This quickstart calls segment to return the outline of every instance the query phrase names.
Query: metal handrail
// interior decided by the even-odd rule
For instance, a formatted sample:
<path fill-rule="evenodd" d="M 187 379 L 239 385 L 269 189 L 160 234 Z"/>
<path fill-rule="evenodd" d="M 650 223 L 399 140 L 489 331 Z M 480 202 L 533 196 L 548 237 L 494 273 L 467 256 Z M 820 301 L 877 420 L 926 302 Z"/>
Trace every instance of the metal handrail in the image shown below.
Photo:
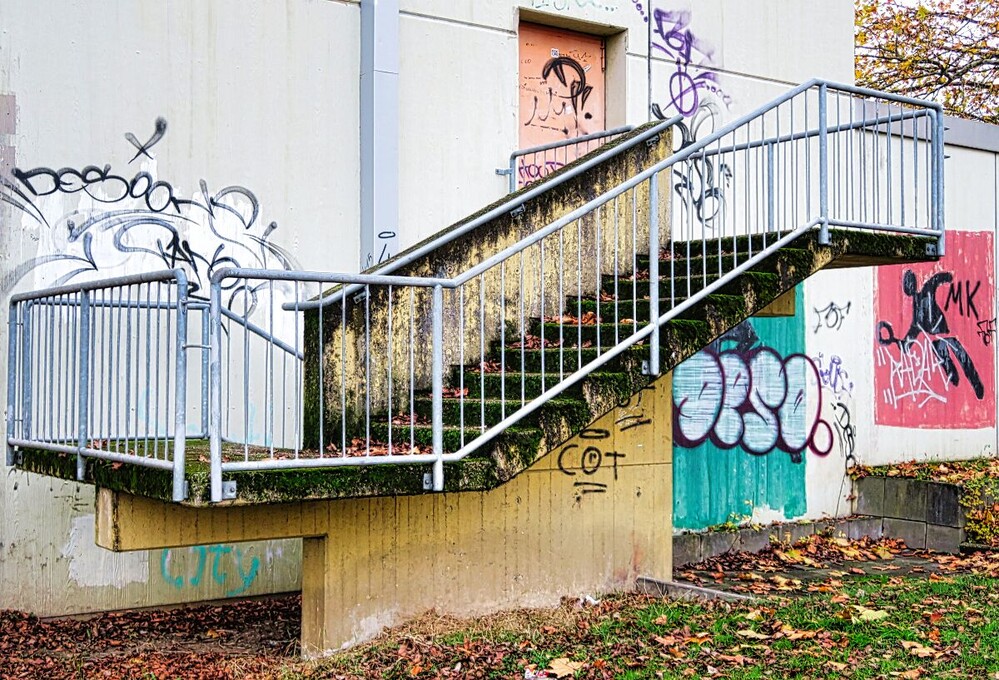
<path fill-rule="evenodd" d="M 568 164 L 568 147 L 587 144 L 587 149 L 589 141 L 608 139 L 630 132 L 635 126 L 626 125 L 559 141 L 551 142 L 515 151 L 510 154 L 508 167 L 497 169 L 495 174 L 503 176 L 509 176 L 509 189 L 511 193 L 517 191 L 517 159 L 558 149 L 566 149 L 563 166 Z M 544 178 L 540 177 L 530 182 L 525 182 L 525 186 Z M 542 157 L 547 159 L 547 153 Z"/>
<path fill-rule="evenodd" d="M 829 91 L 838 89 L 836 85 L 816 80 L 805 83 L 767 104 L 633 176 L 513 245 L 450 278 L 383 276 L 372 274 L 351 275 L 322 273 L 270 272 L 262 270 L 226 270 L 213 279 L 213 289 L 221 288 L 222 279 L 228 277 L 336 283 L 365 293 L 361 297 L 365 309 L 363 319 L 365 326 L 374 323 L 368 308 L 370 297 L 380 289 L 387 292 L 389 329 L 392 330 L 392 290 L 429 290 L 434 294 L 427 304 L 433 321 L 430 338 L 432 414 L 430 423 L 434 437 L 432 453 L 394 453 L 372 456 L 368 450 L 353 458 L 346 455 L 346 421 L 340 420 L 344 429 L 342 453 L 301 460 L 296 449 L 294 459 L 249 460 L 224 462 L 213 453 L 213 463 L 219 461 L 213 472 L 213 489 L 220 488 L 223 472 L 227 470 L 274 469 L 391 463 L 427 463 L 433 465 L 431 489 L 443 489 L 443 463 L 458 460 L 474 452 L 556 396 L 642 341 L 650 340 L 650 373 L 657 374 L 661 368 L 658 353 L 660 327 L 726 285 L 735 277 L 755 266 L 778 250 L 810 230 L 819 230 L 820 242 L 828 242 L 828 228 L 872 229 L 937 237 L 942 245 L 942 224 L 937 218 L 942 198 L 937 175 L 940 165 L 936 155 L 940 149 L 939 108 L 931 105 L 918 112 L 901 112 L 845 124 L 830 120 L 828 105 Z M 689 174 L 694 168 L 752 150 L 767 151 L 760 157 L 766 165 L 760 185 L 768 195 L 759 201 L 768 212 L 766 228 L 760 234 L 774 233 L 762 248 L 744 253 L 721 253 L 719 239 L 718 276 L 709 282 L 705 264 L 702 272 L 692 272 L 687 260 L 688 291 L 678 299 L 672 289 L 670 309 L 660 314 L 657 294 L 651 294 L 649 302 L 652 322 L 633 326 L 633 332 L 614 339 L 605 350 L 598 347 L 598 356 L 567 375 L 560 375 L 555 383 L 530 400 L 523 398 L 524 382 L 521 374 L 521 401 L 498 422 L 487 427 L 483 420 L 481 433 L 466 442 L 462 424 L 462 446 L 446 454 L 441 445 L 443 425 L 441 416 L 444 360 L 443 316 L 445 290 L 460 296 L 461 303 L 447 313 L 457 327 L 449 330 L 460 339 L 462 358 L 466 333 L 464 304 L 473 294 L 467 287 L 478 283 L 480 296 L 484 295 L 483 277 L 498 273 L 502 282 L 504 267 L 526 253 L 541 250 L 542 318 L 545 314 L 543 271 L 545 244 L 563 236 L 567 229 L 588 219 L 596 219 L 598 232 L 596 253 L 598 277 L 600 256 L 599 233 L 600 210 L 609 212 L 618 202 L 635 196 L 637 191 L 647 187 L 651 207 L 648 242 L 650 253 L 657 252 L 660 241 L 657 211 L 661 180 L 681 173 L 678 168 Z M 934 207 L 928 228 L 892 222 L 890 207 L 886 219 L 871 221 L 837 216 L 830 205 L 830 196 L 837 198 L 835 187 L 830 193 L 830 144 L 847 133 L 882 132 L 886 126 L 923 117 L 933 122 L 933 168 L 930 200 Z M 782 150 L 794 144 L 816 144 L 820 145 L 813 155 L 817 159 L 820 190 L 820 209 L 807 212 L 803 223 L 789 229 L 777 224 L 774 212 L 775 175 L 784 169 L 776 150 Z M 791 105 L 797 98 L 817 89 L 819 122 L 807 130 L 781 135 L 777 120 L 777 134 L 763 135 L 762 139 L 748 140 L 750 127 L 785 105 Z M 363 373 L 352 379 L 366 385 L 371 378 L 371 346 L 374 341 L 369 330 L 365 329 L 363 340 L 365 367 L 356 369 Z M 286 310 L 318 310 L 322 327 L 322 311 L 334 298 L 328 296 L 318 301 L 297 299 L 282 306 Z M 649 291 L 658 291 L 659 280 L 674 279 L 676 271 L 660 278 L 658 258 L 650 257 Z M 465 369 L 463 360 L 454 365 L 459 372 L 459 410 L 464 424 Z M 371 444 L 371 422 L 374 410 L 369 396 L 365 411 L 367 446 Z M 704 277 L 704 286 L 694 293 L 689 289 L 691 276 Z M 506 338 L 505 311 L 499 314 L 500 331 L 492 337 Z M 911 100 L 890 95 L 878 95 L 885 101 L 907 105 Z M 325 386 L 328 380 L 321 375 L 326 360 L 318 361 L 319 384 Z M 521 338 L 527 321 L 521 300 L 520 325 Z M 804 176 L 814 182 L 812 166 L 806 163 Z M 511 298 L 522 300 L 525 292 L 521 267 L 520 295 Z M 700 233 L 702 249 L 707 245 L 706 233 L 702 224 Z M 346 302 L 340 289 L 341 314 L 346 314 Z M 560 312 L 558 348 L 561 353 L 562 320 Z M 413 368 L 407 378 L 411 384 L 417 379 Z M 685 243 L 689 254 L 691 241 L 689 236 L 680 243 Z M 408 359 L 413 363 L 413 348 L 410 342 Z M 855 92 L 856 88 L 844 86 L 842 92 Z M 487 340 L 483 334 L 479 344 L 484 349 Z M 683 230 L 686 225 L 673 223 L 673 228 Z M 387 359 L 391 371 L 392 356 L 389 348 Z M 506 373 L 500 373 L 500 383 L 505 384 Z M 672 247 L 677 241 L 671 233 L 669 240 Z M 742 142 L 737 136 L 745 132 L 748 136 Z M 480 297 L 480 309 L 484 309 L 485 299 Z M 338 321 L 332 317 L 327 323 L 334 325 Z M 321 435 L 319 441 L 324 442 L 330 437 Z M 563 293 L 560 279 L 559 298 Z M 341 326 L 347 326 L 345 315 Z M 321 344 L 319 354 L 325 356 Z M 723 262 L 731 257 L 732 263 Z"/>
<path fill-rule="evenodd" d="M 10 299 L 8 326 L 7 462 L 13 464 L 15 447 L 50 451 L 76 456 L 77 479 L 83 481 L 87 457 L 172 471 L 172 497 L 176 502 L 186 498 L 185 473 L 188 291 L 189 286 L 185 270 L 174 269 L 52 287 L 13 295 Z M 158 391 L 161 373 L 166 386 L 164 398 L 166 422 L 158 422 L 160 398 Z M 145 420 L 131 398 L 133 387 L 137 399 L 145 382 Z M 149 377 L 155 375 L 156 418 L 151 418 Z M 118 394 L 114 413 L 97 413 L 103 409 L 106 392 L 110 412 L 112 394 Z M 124 290 L 137 290 L 137 300 L 124 300 Z M 145 352 L 139 339 L 145 318 Z M 167 303 L 162 303 L 163 284 L 167 284 Z M 152 285 L 156 286 L 156 304 L 152 303 Z M 102 447 L 96 439 L 107 440 L 108 448 Z M 34 333 L 44 336 L 37 342 L 32 342 Z M 158 354 L 165 347 L 166 361 Z M 171 424 L 170 406 L 174 407 Z"/>
<path fill-rule="evenodd" d="M 485 213 L 407 251 L 403 252 L 370 273 L 374 275 L 388 274 L 412 263 L 503 215 L 514 211 L 531 200 L 575 178 L 596 166 L 658 135 L 681 122 L 684 118 L 678 115 L 654 125 L 610 149 L 601 152 L 573 167 L 552 180 L 517 193 Z M 297 309 L 304 310 L 334 304 L 360 290 L 361 284 L 353 284 L 323 295 L 318 300 L 300 303 Z"/>

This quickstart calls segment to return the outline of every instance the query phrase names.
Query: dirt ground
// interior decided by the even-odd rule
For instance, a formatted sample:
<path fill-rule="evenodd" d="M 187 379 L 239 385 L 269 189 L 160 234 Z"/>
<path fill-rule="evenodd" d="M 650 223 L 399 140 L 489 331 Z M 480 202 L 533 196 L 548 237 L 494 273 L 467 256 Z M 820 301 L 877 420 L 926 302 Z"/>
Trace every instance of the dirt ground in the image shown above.
<path fill-rule="evenodd" d="M 301 601 L 299 594 L 265 598 L 190 606 L 105 613 L 89 617 L 42 619 L 21 612 L 0 610 L 0 679 L 55 678 L 195 679 L 321 677 L 410 677 L 397 672 L 408 641 L 424 636 L 420 621 L 434 619 L 433 615 L 383 633 L 379 639 L 352 652 L 358 659 L 351 670 L 327 664 L 318 666 L 299 660 Z M 999 554 L 986 552 L 955 556 L 909 551 L 899 541 L 861 541 L 816 537 L 803 544 L 771 548 L 759 554 L 732 553 L 679 570 L 676 579 L 704 587 L 726 590 L 758 598 L 793 597 L 837 591 L 853 579 L 874 576 L 940 580 L 953 573 L 968 573 L 999 578 Z M 476 627 L 481 622 L 471 621 L 459 625 Z"/>
<path fill-rule="evenodd" d="M 276 597 L 219 604 L 106 613 L 91 617 L 41 619 L 19 612 L 0 610 L 0 679 L 38 678 L 172 678 L 211 679 L 254 677 L 298 658 L 301 608 L 300 595 Z"/>

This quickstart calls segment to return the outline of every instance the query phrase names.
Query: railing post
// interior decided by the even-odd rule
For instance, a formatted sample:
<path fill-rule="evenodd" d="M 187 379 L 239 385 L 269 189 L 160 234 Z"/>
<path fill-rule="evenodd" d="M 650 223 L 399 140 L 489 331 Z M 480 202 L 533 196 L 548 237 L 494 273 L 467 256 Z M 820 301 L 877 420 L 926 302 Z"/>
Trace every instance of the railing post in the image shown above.
<path fill-rule="evenodd" d="M 79 367 L 78 412 L 79 417 L 78 428 L 77 481 L 83 481 L 85 477 L 86 463 L 83 451 L 87 448 L 89 436 L 89 408 L 88 399 L 90 388 L 90 378 L 89 374 L 90 362 L 90 291 L 82 291 L 80 301 Z"/>
<path fill-rule="evenodd" d="M 202 438 L 207 439 L 209 430 L 209 393 L 210 358 L 207 349 L 210 345 L 210 326 L 208 317 L 209 313 L 206 307 L 200 306 L 202 327 L 201 340 L 202 347 L 201 352 L 202 361 L 201 372 L 201 428 Z"/>
<path fill-rule="evenodd" d="M 11 303 L 9 307 L 8 322 L 8 350 L 7 373 L 7 404 L 6 421 L 7 431 L 6 454 L 6 465 L 9 467 L 14 465 L 14 450 L 9 441 L 15 436 L 15 416 L 24 416 L 17 409 L 17 380 L 20 373 L 17 363 L 18 322 L 20 315 L 20 306 L 16 303 Z"/>
<path fill-rule="evenodd" d="M 188 284 L 186 276 L 182 270 L 176 270 L 177 290 L 176 364 L 176 385 L 173 470 L 173 487 L 172 498 L 176 503 L 185 500 L 185 476 L 186 428 L 187 338 L 188 304 Z"/>
<path fill-rule="evenodd" d="M 443 288 L 438 284 L 433 287 L 432 314 L 432 421 L 433 453 L 436 459 L 433 465 L 433 491 L 443 491 L 444 485 L 443 462 L 442 458 L 443 453 Z"/>
<path fill-rule="evenodd" d="M 933 217 L 934 227 L 939 233 L 937 247 L 937 255 L 942 257 L 945 253 L 945 227 L 944 204 L 944 170 L 945 150 L 944 137 L 945 129 L 943 113 L 941 107 L 933 111 L 934 117 L 934 130 L 933 167 L 934 172 L 933 193 L 934 213 Z"/>
<path fill-rule="evenodd" d="M 210 492 L 211 502 L 220 502 L 222 498 L 222 471 L 221 467 L 222 449 L 221 445 L 222 425 L 221 355 L 222 351 L 221 322 L 221 282 L 213 280 L 210 285 L 210 297 L 208 321 L 210 340 L 209 401 L 210 405 L 210 416 L 208 422 L 208 434 L 210 449 Z"/>
<path fill-rule="evenodd" d="M 819 120 L 819 204 L 820 232 L 818 241 L 820 245 L 828 245 L 830 241 L 829 234 L 828 193 L 828 152 L 827 99 L 827 87 L 826 83 L 820 83 L 819 88 L 818 116 Z"/>
<path fill-rule="evenodd" d="M 517 156 L 510 156 L 509 173 L 509 193 L 515 192 L 517 188 L 517 177 L 516 172 Z"/>
<path fill-rule="evenodd" d="M 30 300 L 24 302 L 21 312 L 21 335 L 22 339 L 21 368 L 21 390 L 22 398 L 21 402 L 22 416 L 21 432 L 23 439 L 30 439 L 32 435 L 32 374 L 31 370 L 32 338 L 30 317 L 33 304 Z"/>
<path fill-rule="evenodd" d="M 774 165 L 775 145 L 771 143 L 766 145 L 766 151 L 767 174 L 766 178 L 767 186 L 767 233 L 775 231 L 775 169 Z"/>
<path fill-rule="evenodd" d="M 659 319 L 660 313 L 659 298 L 659 261 L 660 239 L 658 172 L 650 177 L 649 196 L 649 213 L 650 217 L 649 232 L 649 291 L 650 323 L 654 324 L 650 338 L 650 349 L 648 374 L 652 376 L 658 376 L 660 372 L 660 328 Z"/>

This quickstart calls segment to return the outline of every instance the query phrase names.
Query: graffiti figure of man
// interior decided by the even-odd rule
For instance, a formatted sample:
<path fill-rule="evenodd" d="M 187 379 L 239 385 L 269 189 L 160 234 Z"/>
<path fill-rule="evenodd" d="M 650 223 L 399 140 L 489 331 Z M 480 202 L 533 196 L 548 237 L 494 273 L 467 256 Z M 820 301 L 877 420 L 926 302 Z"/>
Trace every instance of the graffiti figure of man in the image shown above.
<path fill-rule="evenodd" d="M 936 299 L 937 288 L 954 280 L 951 272 L 942 272 L 932 275 L 918 291 L 916 277 L 912 270 L 905 270 L 903 277 L 903 292 L 912 299 L 912 321 L 906 335 L 900 339 L 896 337 L 891 324 L 885 321 L 878 321 L 878 339 L 881 345 L 895 345 L 906 354 L 922 333 L 932 336 L 932 346 L 939 363 L 950 383 L 955 386 L 959 384 L 959 374 L 953 360 L 957 361 L 979 400 L 984 399 L 984 385 L 968 353 L 957 338 L 946 336 L 950 331 L 945 316 Z"/>

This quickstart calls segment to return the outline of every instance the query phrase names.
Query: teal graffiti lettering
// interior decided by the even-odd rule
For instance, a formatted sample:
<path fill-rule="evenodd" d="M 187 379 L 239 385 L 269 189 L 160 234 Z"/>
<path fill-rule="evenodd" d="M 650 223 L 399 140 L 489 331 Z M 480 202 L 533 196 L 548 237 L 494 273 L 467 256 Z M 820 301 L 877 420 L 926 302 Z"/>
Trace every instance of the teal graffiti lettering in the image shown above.
<path fill-rule="evenodd" d="M 208 554 L 211 553 L 211 578 L 215 584 L 225 587 L 231 575 L 238 577 L 238 585 L 234 583 L 234 587 L 225 591 L 225 596 L 233 596 L 247 591 L 253 584 L 259 572 L 260 564 L 260 557 L 248 555 L 248 550 L 228 545 L 219 544 L 208 546 L 195 546 L 188 549 L 188 556 L 197 555 L 192 567 L 181 568 L 181 573 L 171 573 L 171 564 L 177 554 L 177 549 L 164 549 L 161 554 L 160 566 L 163 579 L 177 589 L 183 588 L 186 584 L 192 587 L 198 587 L 203 580 L 208 563 Z M 193 561 L 189 559 L 188 565 Z"/>

